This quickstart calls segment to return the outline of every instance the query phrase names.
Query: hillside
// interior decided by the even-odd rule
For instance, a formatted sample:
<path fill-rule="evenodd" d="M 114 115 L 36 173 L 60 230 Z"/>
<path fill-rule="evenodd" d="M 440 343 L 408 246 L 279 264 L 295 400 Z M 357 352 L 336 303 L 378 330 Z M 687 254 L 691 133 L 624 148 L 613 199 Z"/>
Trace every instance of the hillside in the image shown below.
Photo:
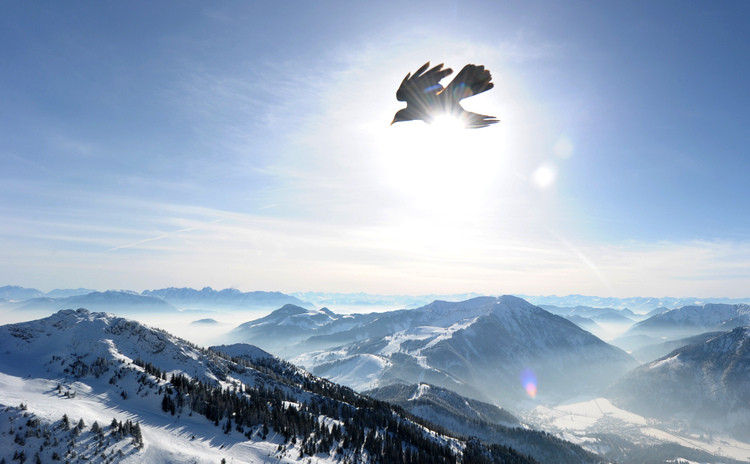
<path fill-rule="evenodd" d="M 481 297 L 459 302 L 436 301 L 421 308 L 360 315 L 339 316 L 330 312 L 308 311 L 301 308 L 285 307 L 264 318 L 246 323 L 234 330 L 232 336 L 257 345 L 269 351 L 288 356 L 297 354 L 292 360 L 319 375 L 359 390 L 365 390 L 394 383 L 413 384 L 425 382 L 449 389 L 469 397 L 515 407 L 530 398 L 539 401 L 558 401 L 575 395 L 594 394 L 635 365 L 635 361 L 619 349 L 607 344 L 569 321 L 512 296 Z M 534 375 L 535 390 L 530 394 L 520 380 L 524 371 Z"/>
<path fill-rule="evenodd" d="M 671 335 L 676 334 L 687 336 L 710 331 L 725 330 L 730 330 L 736 327 L 750 325 L 750 305 L 744 304 L 707 304 L 686 306 L 658 314 L 636 324 L 628 331 L 627 335 L 639 334 L 654 335 L 662 335 L 666 332 Z"/>
<path fill-rule="evenodd" d="M 518 419 L 508 412 L 490 404 L 462 397 L 446 389 L 425 384 L 407 386 L 395 384 L 365 392 L 370 396 L 402 407 L 413 414 L 447 429 L 458 432 L 466 436 L 474 436 L 486 442 L 493 443 L 521 450 L 541 462 L 554 462 L 558 464 L 570 464 L 597 461 L 597 457 L 581 448 L 563 440 L 552 437 L 545 433 L 522 427 Z"/>
<path fill-rule="evenodd" d="M 690 305 L 658 313 L 651 317 L 637 323 L 616 339 L 612 343 L 630 351 L 636 351 L 646 346 L 665 341 L 676 340 L 714 331 L 726 331 L 738 327 L 750 325 L 750 304 L 704 304 L 702 305 Z"/>
<path fill-rule="evenodd" d="M 399 410 L 309 374 L 252 347 L 229 347 L 232 356 L 217 351 L 202 349 L 169 334 L 120 317 L 81 310 L 63 310 L 43 320 L 0 326 L 0 402 L 9 421 L 0 457 L 10 461 L 21 454 L 31 458 L 38 452 L 43 462 L 53 462 L 56 455 L 69 460 L 82 455 L 96 462 L 217 462 L 222 459 L 237 462 L 297 462 L 304 457 L 318 463 L 354 461 L 373 462 L 533 462 L 527 457 L 504 447 L 486 447 L 477 442 L 458 439 L 431 430 L 429 425 Z M 75 426 L 64 426 L 66 419 Z"/>
<path fill-rule="evenodd" d="M 718 432 L 728 432 L 743 440 L 750 440 L 750 359 L 750 327 L 741 327 L 713 337 L 704 342 L 682 347 L 659 359 L 638 368 L 626 375 L 611 388 L 610 393 L 616 403 L 640 414 L 666 421 L 680 423 L 691 429 Z"/>

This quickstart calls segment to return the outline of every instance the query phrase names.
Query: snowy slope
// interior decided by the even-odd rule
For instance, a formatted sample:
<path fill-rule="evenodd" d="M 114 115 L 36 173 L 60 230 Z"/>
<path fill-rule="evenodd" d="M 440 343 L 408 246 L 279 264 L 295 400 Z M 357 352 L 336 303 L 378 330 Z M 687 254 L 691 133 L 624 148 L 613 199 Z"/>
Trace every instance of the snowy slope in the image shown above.
<path fill-rule="evenodd" d="M 325 308 L 318 310 L 308 310 L 292 305 L 288 305 L 263 318 L 247 322 L 236 328 L 230 335 L 236 341 L 253 343 L 269 351 L 283 356 L 290 357 L 316 349 L 328 349 L 346 344 L 386 336 L 413 327 L 428 326 L 447 327 L 464 319 L 488 313 L 497 298 L 491 297 L 479 297 L 460 302 L 436 301 L 428 305 L 412 310 L 399 310 L 376 313 L 339 315 Z"/>
<path fill-rule="evenodd" d="M 641 414 L 669 421 L 684 421 L 690 428 L 733 433 L 737 437 L 750 441 L 750 349 L 750 327 L 741 327 L 711 338 L 704 342 L 686 346 L 631 372 L 614 385 L 610 393 L 616 403 Z"/>
<path fill-rule="evenodd" d="M 317 378 L 252 346 L 216 347 L 230 353 L 202 349 L 169 334 L 120 317 L 81 309 L 61 311 L 43 320 L 0 326 L 0 409 L 13 429 L 0 427 L 0 458 L 9 462 L 21 452 L 31 460 L 38 451 L 45 462 L 56 453 L 66 459 L 83 456 L 89 461 L 148 463 L 187 462 L 285 463 L 292 462 L 329 463 L 354 459 L 357 455 L 362 462 L 399 462 L 404 452 L 427 462 L 458 462 L 463 454 L 490 453 L 480 445 L 452 438 L 435 432 L 384 404 Z M 511 456 L 522 462 L 530 461 L 510 450 L 497 450 L 498 460 Z M 83 421 L 77 432 L 63 426 L 63 416 L 74 424 Z M 384 439 L 396 435 L 403 445 Z M 112 422 L 126 425 L 112 428 Z"/>
<path fill-rule="evenodd" d="M 182 416 L 178 418 L 164 414 L 160 408 L 161 399 L 156 391 L 137 380 L 146 374 L 131 362 L 140 358 L 159 365 L 166 371 L 187 373 L 209 380 L 219 381 L 213 371 L 218 372 L 197 349 L 161 331 L 153 330 L 132 321 L 86 310 L 65 310 L 43 320 L 0 327 L 0 405 L 17 406 L 24 402 L 28 409 L 25 413 L 32 414 L 43 423 L 53 427 L 66 415 L 73 421 L 81 419 L 90 426 L 95 422 L 103 426 L 110 424 L 113 418 L 123 422 L 130 420 L 139 422 L 143 432 L 144 446 L 140 451 L 121 442 L 111 450 L 125 449 L 124 455 L 118 457 L 117 462 L 148 463 L 175 462 L 217 462 L 223 455 L 237 462 L 278 462 L 272 456 L 277 445 L 270 443 L 256 443 L 250 448 L 236 437 L 217 435 L 215 428 L 205 418 Z M 3 449 L 8 462 L 19 446 L 15 444 Z M 57 429 L 58 440 L 69 443 L 68 433 Z M 167 384 L 148 375 L 151 384 Z"/>
<path fill-rule="evenodd" d="M 489 423 L 511 427 L 520 426 L 519 419 L 508 412 L 491 404 L 463 397 L 447 389 L 427 384 L 404 385 L 400 384 L 395 384 L 367 391 L 368 396 L 402 406 L 414 413 L 431 421 L 452 430 L 457 430 L 456 424 L 447 423 L 447 419 L 464 423 Z"/>
<path fill-rule="evenodd" d="M 409 385 L 390 385 L 367 392 L 372 396 L 402 407 L 416 415 L 448 429 L 456 431 L 467 436 L 475 436 L 484 441 L 518 449 L 542 462 L 562 464 L 577 464 L 587 462 L 597 462 L 600 458 L 570 443 L 541 432 L 521 426 L 519 420 L 509 413 L 493 405 L 462 397 L 448 390 L 427 384 Z"/>
<path fill-rule="evenodd" d="M 750 462 L 750 444 L 741 442 L 725 435 L 697 433 L 684 427 L 676 427 L 672 424 L 664 424 L 619 408 L 603 397 L 586 401 L 552 406 L 540 405 L 524 416 L 525 420 L 555 436 L 577 444 L 602 456 L 610 462 L 622 464 L 674 464 L 689 463 L 734 464 Z"/>
<path fill-rule="evenodd" d="M 657 343 L 645 346 L 631 353 L 633 357 L 642 363 L 648 363 L 664 356 L 682 347 L 699 343 L 703 343 L 720 335 L 724 332 L 708 332 L 684 338 L 673 340 L 661 341 Z"/>
<path fill-rule="evenodd" d="M 593 394 L 637 364 L 632 358 L 561 317 L 553 315 L 516 297 L 506 296 L 497 298 L 483 297 L 458 303 L 438 302 L 413 310 L 384 313 L 372 321 L 335 335 L 338 340 L 357 340 L 332 349 L 309 351 L 293 358 L 294 362 L 310 369 L 316 374 L 359 389 L 398 383 L 413 384 L 425 382 L 444 387 L 469 397 L 492 401 L 506 406 L 519 407 L 526 401 L 556 401 L 578 395 Z M 526 391 L 521 379 L 523 372 L 532 372 L 536 390 L 531 394 Z M 350 374 L 357 371 L 367 372 L 367 377 L 358 374 L 353 380 Z"/>
<path fill-rule="evenodd" d="M 343 319 L 347 321 L 354 318 L 337 315 L 325 308 L 318 310 L 307 309 L 291 304 L 287 304 L 264 317 L 241 324 L 229 333 L 228 337 L 231 341 L 251 343 L 275 354 L 286 355 L 291 353 L 295 344 L 306 340 L 315 334 L 328 331 L 336 322 Z M 348 327 L 346 323 L 339 327 L 343 330 Z M 359 315 L 353 317 L 362 318 Z"/>

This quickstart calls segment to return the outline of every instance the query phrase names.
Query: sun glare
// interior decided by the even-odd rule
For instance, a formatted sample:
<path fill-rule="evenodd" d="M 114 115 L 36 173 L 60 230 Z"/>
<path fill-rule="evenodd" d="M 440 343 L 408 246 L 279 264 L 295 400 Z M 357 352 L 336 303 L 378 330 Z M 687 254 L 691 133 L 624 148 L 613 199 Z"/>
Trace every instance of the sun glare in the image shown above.
<path fill-rule="evenodd" d="M 489 129 L 467 130 L 459 119 L 446 115 L 439 118 L 430 125 L 421 122 L 403 123 L 389 127 L 380 142 L 382 155 L 379 160 L 385 182 L 403 198 L 406 204 L 424 213 L 431 214 L 449 215 L 454 218 L 467 218 L 481 212 L 488 200 L 488 195 L 498 172 L 503 168 L 504 159 L 498 130 Z"/>
<path fill-rule="evenodd" d="M 461 119 L 456 117 L 449 114 L 445 114 L 439 116 L 434 119 L 431 125 L 436 131 L 440 131 L 441 133 L 450 132 L 461 131 L 465 130 L 465 124 Z"/>
<path fill-rule="evenodd" d="M 532 180 L 535 186 L 540 189 L 547 189 L 553 185 L 557 177 L 557 170 L 553 164 L 547 162 L 539 166 L 532 174 Z"/>

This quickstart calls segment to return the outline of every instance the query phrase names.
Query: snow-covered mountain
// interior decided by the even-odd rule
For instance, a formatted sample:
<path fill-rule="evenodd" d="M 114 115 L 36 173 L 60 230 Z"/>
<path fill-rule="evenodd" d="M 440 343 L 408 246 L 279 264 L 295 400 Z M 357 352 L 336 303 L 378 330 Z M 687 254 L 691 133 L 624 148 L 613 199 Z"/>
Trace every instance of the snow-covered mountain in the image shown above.
<path fill-rule="evenodd" d="M 577 295 L 558 296 L 554 295 L 543 296 L 517 295 L 532 303 L 540 306 L 551 305 L 562 307 L 589 306 L 587 307 L 602 308 L 629 309 L 637 314 L 645 314 L 657 308 L 668 308 L 672 309 L 692 305 L 701 305 L 711 303 L 733 304 L 750 303 L 750 297 L 746 298 L 688 298 L 666 297 L 659 298 L 649 297 L 637 297 L 623 298 Z"/>
<path fill-rule="evenodd" d="M 315 310 L 306 309 L 296 305 L 291 304 L 287 304 L 265 317 L 240 325 L 236 331 L 251 331 L 252 329 L 259 328 L 264 332 L 268 329 L 276 327 L 287 327 L 307 331 L 311 331 L 327 325 L 337 320 L 341 317 L 326 308 Z"/>
<path fill-rule="evenodd" d="M 337 316 L 289 308 L 243 325 L 245 340 L 273 352 L 265 340 L 284 336 L 289 345 L 282 354 L 298 353 L 292 360 L 317 374 L 361 391 L 393 383 L 414 384 L 425 382 L 447 388 L 469 397 L 493 401 L 507 405 L 530 399 L 555 401 L 577 395 L 594 393 L 637 363 L 618 348 L 609 345 L 565 319 L 512 296 L 480 297 L 461 302 L 436 301 L 421 308 L 363 315 Z"/>
<path fill-rule="evenodd" d="M 750 305 L 744 304 L 705 304 L 698 306 L 694 305 L 686 306 L 660 313 L 635 324 L 619 338 L 612 341 L 616 345 L 628 350 L 635 351 L 643 347 L 667 340 L 675 340 L 713 331 L 726 331 L 738 327 L 750 325 Z"/>
<path fill-rule="evenodd" d="M 508 412 L 490 404 L 462 397 L 448 390 L 427 384 L 409 385 L 394 384 L 366 392 L 370 396 L 400 406 L 415 415 L 421 417 L 450 430 L 457 431 L 466 436 L 474 436 L 484 441 L 521 450 L 541 462 L 552 462 L 560 464 L 574 464 L 600 461 L 599 457 L 567 442 L 553 437 L 545 433 L 522 427 L 518 419 Z"/>
<path fill-rule="evenodd" d="M 693 429 L 728 431 L 745 440 L 750 439 L 750 348 L 750 327 L 740 327 L 703 342 L 683 347 L 657 360 L 640 367 L 629 373 L 613 386 L 610 393 L 616 403 L 643 415 L 669 421 L 682 422 L 686 426 Z"/>
<path fill-rule="evenodd" d="M 645 346 L 631 353 L 632 356 L 641 363 L 648 363 L 664 356 L 680 348 L 690 345 L 703 343 L 720 335 L 724 332 L 709 332 L 684 338 L 673 340 L 661 341 L 657 343 Z"/>
<path fill-rule="evenodd" d="M 54 289 L 46 293 L 44 296 L 51 298 L 63 298 L 67 297 L 80 295 L 84 295 L 96 292 L 97 291 L 93 289 L 81 288 L 76 288 L 74 289 Z"/>
<path fill-rule="evenodd" d="M 737 327 L 750 325 L 750 304 L 706 304 L 698 306 L 686 306 L 659 314 L 637 324 L 632 328 L 631 333 L 655 333 L 659 334 L 665 331 L 682 331 L 687 335 L 693 335 L 696 331 L 703 332 L 714 330 L 727 330 Z"/>
<path fill-rule="evenodd" d="M 28 288 L 17 286 L 7 285 L 0 288 L 0 299 L 11 301 L 24 300 L 46 296 L 43 292 L 33 288 Z"/>
<path fill-rule="evenodd" d="M 394 384 L 364 392 L 369 396 L 403 407 L 411 412 L 436 424 L 445 426 L 448 430 L 461 430 L 453 424 L 449 424 L 451 420 L 460 421 L 462 425 L 470 422 L 479 423 L 490 423 L 510 427 L 521 426 L 519 419 L 509 412 L 491 404 L 461 396 L 449 390 L 425 383 L 412 385 Z M 476 435 L 472 433 L 463 433 L 467 435 Z"/>
<path fill-rule="evenodd" d="M 39 457 L 40 462 L 70 461 L 148 463 L 187 462 L 283 463 L 386 462 L 533 462 L 528 458 L 508 448 L 486 447 L 476 441 L 456 438 L 431 430 L 429 425 L 385 404 L 313 376 L 254 347 L 237 345 L 206 350 L 161 331 L 121 317 L 81 309 L 61 311 L 41 320 L 0 326 L 0 405 L 2 409 L 0 428 L 0 458 L 9 461 Z"/>
<path fill-rule="evenodd" d="M 722 303 L 727 304 L 750 303 L 750 298 L 722 298 L 636 297 L 625 298 L 590 296 L 573 294 L 564 296 L 550 295 L 528 295 L 518 294 L 517 296 L 541 307 L 548 305 L 563 307 L 585 306 L 595 308 L 610 308 L 633 311 L 636 315 L 643 315 L 659 307 L 664 307 L 671 309 L 689 305 L 700 305 L 708 303 Z M 483 295 L 473 293 L 432 295 L 389 295 L 357 293 L 294 292 L 292 295 L 321 307 L 356 309 L 360 312 L 376 309 L 389 310 L 400 308 L 418 308 L 434 300 L 449 301 L 463 301 Z"/>
<path fill-rule="evenodd" d="M 0 299 L 9 302 L 12 308 L 25 307 L 36 307 L 47 310 L 53 310 L 82 307 L 97 310 L 106 310 L 105 304 L 116 305 L 120 304 L 128 306 L 151 304 L 153 311 L 166 310 L 166 306 L 158 309 L 159 301 L 167 303 L 172 312 L 176 307 L 182 309 L 224 310 L 233 309 L 247 309 L 262 310 L 275 309 L 287 304 L 313 309 L 313 305 L 298 298 L 278 292 L 255 291 L 245 292 L 235 289 L 215 290 L 208 286 L 200 290 L 190 288 L 167 288 L 144 291 L 140 293 L 128 290 L 112 290 L 101 292 L 85 288 L 69 289 L 56 289 L 46 293 L 35 289 L 16 286 L 0 286 Z"/>
<path fill-rule="evenodd" d="M 597 322 L 632 323 L 640 317 L 628 309 L 603 308 L 586 306 L 563 307 L 552 305 L 538 305 L 542 308 L 552 313 L 565 317 L 578 316 L 588 318 Z"/>
<path fill-rule="evenodd" d="M 380 310 L 390 310 L 408 308 L 417 308 L 436 300 L 453 301 L 462 301 L 480 296 L 476 293 L 470 293 L 443 295 L 393 295 L 369 294 L 361 292 L 355 293 L 309 292 L 296 292 L 291 294 L 305 301 L 309 301 L 320 307 L 331 307 L 339 309 L 351 309 L 361 312 Z"/>
<path fill-rule="evenodd" d="M 215 290 L 208 286 L 198 290 L 191 288 L 177 288 L 171 287 L 168 288 L 142 291 L 141 295 L 157 297 L 179 308 L 196 309 L 275 309 L 287 304 L 292 304 L 306 308 L 312 308 L 313 305 L 293 296 L 277 292 L 256 291 L 246 292 L 230 288 L 219 290 Z"/>
<path fill-rule="evenodd" d="M 541 305 L 542 308 L 554 314 L 564 317 L 584 329 L 605 340 L 610 340 L 618 336 L 632 326 L 636 321 L 645 318 L 634 313 L 628 309 L 600 308 L 596 308 L 587 306 L 563 307 L 551 305 Z"/>
<path fill-rule="evenodd" d="M 53 312 L 64 309 L 88 308 L 95 311 L 114 311 L 134 314 L 147 312 L 152 313 L 177 313 L 177 308 L 156 297 L 140 295 L 133 292 L 112 290 L 103 292 L 93 292 L 82 295 L 77 295 L 60 298 L 40 297 L 6 304 L 4 307 L 18 311 L 36 311 Z"/>
<path fill-rule="evenodd" d="M 282 307 L 264 317 L 241 324 L 228 334 L 229 339 L 236 341 L 247 341 L 262 347 L 270 352 L 286 357 L 291 357 L 310 350 L 312 347 L 327 348 L 339 345 L 354 338 L 348 335 L 349 331 L 353 330 L 381 317 L 381 313 L 338 315 L 326 308 L 318 309 L 307 309 L 290 304 Z"/>

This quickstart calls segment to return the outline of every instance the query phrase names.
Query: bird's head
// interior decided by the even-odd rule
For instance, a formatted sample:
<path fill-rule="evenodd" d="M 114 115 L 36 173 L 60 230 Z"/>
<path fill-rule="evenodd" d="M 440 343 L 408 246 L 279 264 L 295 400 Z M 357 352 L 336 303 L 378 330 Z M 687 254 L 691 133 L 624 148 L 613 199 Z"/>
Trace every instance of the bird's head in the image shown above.
<path fill-rule="evenodd" d="M 408 121 L 414 120 L 414 118 L 408 110 L 408 108 L 406 108 L 399 110 L 395 115 L 393 121 L 391 122 L 391 126 L 392 125 L 397 122 Z"/>

